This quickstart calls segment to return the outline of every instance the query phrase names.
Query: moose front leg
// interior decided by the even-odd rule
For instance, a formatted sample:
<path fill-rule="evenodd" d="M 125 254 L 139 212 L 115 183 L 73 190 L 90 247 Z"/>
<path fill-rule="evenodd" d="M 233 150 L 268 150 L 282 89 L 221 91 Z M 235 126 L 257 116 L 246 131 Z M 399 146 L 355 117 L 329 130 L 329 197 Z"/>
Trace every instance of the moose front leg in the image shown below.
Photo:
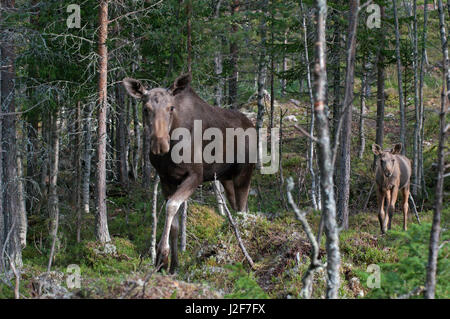
<path fill-rule="evenodd" d="M 385 194 L 382 190 L 378 189 L 377 190 L 378 208 L 378 216 L 381 232 L 383 235 L 384 231 L 383 226 L 385 217 L 384 206 L 385 198 Z"/>
<path fill-rule="evenodd" d="M 199 176 L 191 175 L 183 181 L 178 187 L 176 191 L 170 197 L 166 205 L 166 217 L 164 227 L 160 241 L 158 246 L 156 258 L 156 262 L 155 266 L 167 270 L 169 262 L 168 263 L 170 248 L 171 248 L 169 244 L 170 231 L 172 227 L 174 219 L 177 213 L 180 206 L 184 201 L 188 199 L 200 183 Z M 172 247 L 175 253 L 177 251 Z M 176 263 L 176 257 L 174 261 Z M 171 269 L 172 271 L 175 269 Z"/>
<path fill-rule="evenodd" d="M 394 213 L 395 211 L 395 207 L 398 195 L 398 187 L 394 186 L 394 187 L 391 191 L 391 198 L 389 204 L 389 218 L 388 227 L 389 231 L 391 229 L 391 225 L 393 218 Z"/>
<path fill-rule="evenodd" d="M 389 219 L 391 212 L 390 212 L 391 194 L 391 190 L 386 190 L 385 192 L 386 204 L 387 202 L 385 216 L 383 224 L 383 232 L 384 234 L 387 230 L 387 227 L 389 223 L 390 217 Z"/>

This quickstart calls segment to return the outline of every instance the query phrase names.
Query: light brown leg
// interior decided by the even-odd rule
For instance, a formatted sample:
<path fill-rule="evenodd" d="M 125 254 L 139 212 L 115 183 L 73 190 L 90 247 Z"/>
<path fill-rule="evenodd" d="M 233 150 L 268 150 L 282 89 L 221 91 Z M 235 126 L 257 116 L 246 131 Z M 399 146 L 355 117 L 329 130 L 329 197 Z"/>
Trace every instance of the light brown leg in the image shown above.
<path fill-rule="evenodd" d="M 384 231 L 383 227 L 385 215 L 384 208 L 385 195 L 377 186 L 377 191 L 378 209 L 378 216 L 380 227 L 381 232 L 383 235 Z"/>
<path fill-rule="evenodd" d="M 389 224 L 389 220 L 390 220 L 389 216 L 390 212 L 391 194 L 391 190 L 387 190 L 385 194 L 386 200 L 387 206 L 386 204 L 386 209 L 384 221 L 383 226 L 384 232 L 386 232 L 388 224 Z"/>
<path fill-rule="evenodd" d="M 168 265 L 168 259 L 170 250 L 169 239 L 173 221 L 176 215 L 181 204 L 189 198 L 196 188 L 200 183 L 201 179 L 198 175 L 190 175 L 180 184 L 174 194 L 170 196 L 169 200 L 167 201 L 166 208 L 166 217 L 164 227 L 160 241 L 158 245 L 156 260 L 156 267 L 161 266 L 161 269 L 167 269 Z"/>
<path fill-rule="evenodd" d="M 409 205 L 408 201 L 410 192 L 409 185 L 405 187 L 402 192 L 403 194 L 403 228 L 406 232 L 407 228 L 407 219 L 409 207 Z"/>
<path fill-rule="evenodd" d="M 391 198 L 389 210 L 389 220 L 388 227 L 389 231 L 391 229 L 391 225 L 393 218 L 394 213 L 395 211 L 395 207 L 398 195 L 398 189 L 399 188 L 395 187 L 391 190 Z"/>

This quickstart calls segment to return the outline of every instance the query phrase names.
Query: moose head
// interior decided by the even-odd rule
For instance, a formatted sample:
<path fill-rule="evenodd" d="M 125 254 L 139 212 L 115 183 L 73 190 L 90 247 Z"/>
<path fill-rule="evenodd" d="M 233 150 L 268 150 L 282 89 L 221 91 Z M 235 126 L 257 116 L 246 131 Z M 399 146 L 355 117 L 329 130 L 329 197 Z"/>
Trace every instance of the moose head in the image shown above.
<path fill-rule="evenodd" d="M 191 79 L 190 74 L 185 74 L 178 77 L 169 89 L 161 88 L 148 89 L 138 80 L 130 78 L 123 79 L 123 83 L 128 93 L 133 97 L 143 101 L 144 120 L 148 126 L 152 128 L 150 137 L 151 145 L 151 152 L 156 155 L 163 155 L 169 152 L 170 148 L 170 134 L 173 123 L 177 120 L 177 111 L 179 111 L 180 106 L 175 97 L 189 87 Z"/>

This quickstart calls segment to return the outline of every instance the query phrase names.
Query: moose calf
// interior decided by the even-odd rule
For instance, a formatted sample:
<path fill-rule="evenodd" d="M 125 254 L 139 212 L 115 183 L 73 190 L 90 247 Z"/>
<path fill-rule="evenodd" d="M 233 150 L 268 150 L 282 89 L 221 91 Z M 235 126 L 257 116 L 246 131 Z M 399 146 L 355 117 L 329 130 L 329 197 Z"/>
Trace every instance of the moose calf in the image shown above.
<path fill-rule="evenodd" d="M 408 158 L 400 154 L 402 148 L 402 144 L 397 144 L 390 150 L 382 150 L 379 145 L 373 143 L 372 148 L 373 153 L 378 156 L 375 172 L 376 187 L 378 202 L 378 218 L 380 223 L 381 231 L 384 235 L 387 229 L 391 229 L 391 223 L 399 190 L 403 192 L 403 229 L 407 230 L 408 200 L 410 193 L 411 161 Z M 386 199 L 386 212 L 384 207 Z"/>

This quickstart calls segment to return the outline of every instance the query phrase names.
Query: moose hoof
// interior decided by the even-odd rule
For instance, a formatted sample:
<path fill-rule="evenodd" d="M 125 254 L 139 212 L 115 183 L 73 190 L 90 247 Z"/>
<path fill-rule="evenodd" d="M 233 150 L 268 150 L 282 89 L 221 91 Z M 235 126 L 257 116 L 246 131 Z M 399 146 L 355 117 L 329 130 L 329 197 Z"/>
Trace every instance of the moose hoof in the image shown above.
<path fill-rule="evenodd" d="M 169 251 L 160 249 L 158 247 L 158 250 L 156 256 L 156 261 L 155 266 L 158 271 L 166 270 L 167 271 L 169 263 L 169 257 L 168 259 Z"/>

